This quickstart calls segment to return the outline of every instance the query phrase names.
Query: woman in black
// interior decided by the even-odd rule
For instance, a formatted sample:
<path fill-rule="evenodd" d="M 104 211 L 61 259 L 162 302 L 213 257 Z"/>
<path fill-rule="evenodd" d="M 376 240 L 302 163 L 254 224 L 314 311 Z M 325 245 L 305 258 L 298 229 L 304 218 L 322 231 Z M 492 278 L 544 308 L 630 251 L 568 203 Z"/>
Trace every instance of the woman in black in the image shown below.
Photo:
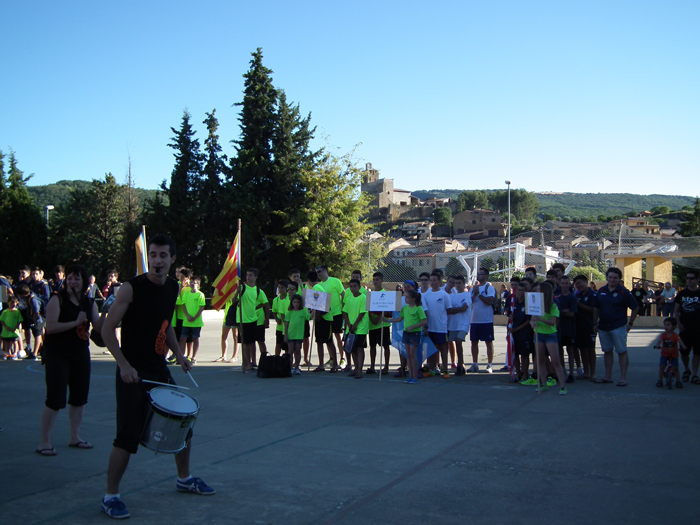
<path fill-rule="evenodd" d="M 84 409 L 88 396 L 90 377 L 89 331 L 90 323 L 99 332 L 98 320 L 99 314 L 93 299 L 86 296 L 88 278 L 86 268 L 74 263 L 67 268 L 64 285 L 60 291 L 51 297 L 46 309 L 46 335 L 42 355 L 45 368 L 45 377 L 47 388 L 47 396 L 41 419 L 41 440 L 36 452 L 45 456 L 56 456 L 56 449 L 51 445 L 50 435 L 60 409 L 66 407 L 66 390 L 70 390 L 69 403 L 70 437 L 69 446 L 84 449 L 92 448 L 91 444 L 81 439 L 79 435 Z"/>

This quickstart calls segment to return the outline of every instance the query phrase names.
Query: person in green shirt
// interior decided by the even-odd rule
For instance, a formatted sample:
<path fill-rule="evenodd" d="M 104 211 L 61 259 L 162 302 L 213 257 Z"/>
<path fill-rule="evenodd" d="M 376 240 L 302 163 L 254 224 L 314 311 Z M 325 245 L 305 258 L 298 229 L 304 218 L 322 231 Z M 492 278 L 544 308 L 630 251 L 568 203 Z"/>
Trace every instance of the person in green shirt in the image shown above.
<path fill-rule="evenodd" d="M 230 324 L 231 322 L 228 317 L 229 310 L 233 302 L 229 299 L 225 304 L 224 309 L 224 317 L 222 325 L 221 340 L 221 356 L 214 361 L 217 362 L 235 362 L 238 358 L 238 343 L 237 324 Z M 233 336 L 233 350 L 231 359 L 227 360 L 226 358 L 228 346 L 228 336 L 231 332 Z"/>
<path fill-rule="evenodd" d="M 15 296 L 10 296 L 7 301 L 8 307 L 0 313 L 0 323 L 2 327 L 2 348 L 5 359 L 18 360 L 20 327 L 22 320 L 22 315 L 20 311 L 17 307 L 19 302 Z"/>
<path fill-rule="evenodd" d="M 402 309 L 398 317 L 390 319 L 382 318 L 389 322 L 399 322 L 404 321 L 404 326 L 402 340 L 406 350 L 409 377 L 405 382 L 409 384 L 414 384 L 418 382 L 417 373 L 418 375 L 417 349 L 421 340 L 421 334 L 423 327 L 427 326 L 428 321 L 424 310 L 421 305 L 421 294 L 414 289 L 407 291 L 405 296 L 406 304 Z"/>
<path fill-rule="evenodd" d="M 299 294 L 302 299 L 302 306 L 304 301 L 304 294 L 307 287 L 301 280 L 301 271 L 293 267 L 288 273 L 290 284 L 292 283 L 296 284 L 296 292 L 288 291 L 289 295 Z M 310 325 L 308 320 L 305 325 L 305 329 L 303 343 L 303 355 L 304 359 L 303 366 L 311 367 L 310 356 Z"/>
<path fill-rule="evenodd" d="M 559 381 L 560 387 L 560 395 L 567 395 L 567 390 L 564 385 L 566 380 L 559 356 L 559 345 L 557 331 L 557 323 L 559 316 L 559 310 L 553 299 L 553 289 L 551 284 L 545 281 L 539 284 L 539 291 L 543 296 L 543 311 L 546 313 L 542 316 L 532 316 L 530 323 L 537 335 L 538 341 L 537 356 L 539 364 L 538 380 L 540 383 L 540 390 L 546 390 L 548 386 L 545 380 L 547 375 L 547 353 Z"/>
<path fill-rule="evenodd" d="M 287 288 L 288 286 L 288 281 L 284 279 L 279 281 L 277 286 L 278 296 L 273 299 L 272 307 L 272 311 L 276 321 L 276 336 L 275 355 L 279 356 L 282 350 L 288 353 L 288 346 L 284 339 L 284 318 L 286 313 L 289 309 L 289 300 Z"/>
<path fill-rule="evenodd" d="M 232 307 L 236 308 L 240 308 L 241 324 L 241 330 L 240 339 L 242 351 L 242 371 L 245 373 L 251 373 L 253 369 L 258 321 L 258 310 L 263 308 L 265 318 L 269 318 L 269 305 L 267 297 L 262 291 L 257 288 L 256 283 L 258 276 L 258 270 L 254 268 L 249 268 L 246 272 L 246 281 L 236 291 L 232 299 Z"/>
<path fill-rule="evenodd" d="M 356 279 L 351 279 L 349 287 L 351 294 L 345 297 L 344 305 L 342 309 L 347 334 L 355 334 L 355 340 L 351 350 L 353 361 L 355 364 L 355 370 L 349 374 L 355 377 L 355 379 L 361 379 L 365 355 L 364 348 L 366 348 L 366 337 L 369 330 L 369 320 L 366 307 L 366 296 L 360 293 L 360 281 Z"/>
<path fill-rule="evenodd" d="M 303 307 L 303 298 L 298 294 L 294 294 L 291 298 L 287 311 L 284 316 L 284 340 L 288 345 L 288 351 L 293 357 L 293 372 L 296 376 L 301 374 L 300 368 L 301 352 L 305 331 L 305 327 L 310 318 L 309 311 Z"/>
<path fill-rule="evenodd" d="M 316 272 L 319 281 L 315 288 L 327 293 L 331 294 L 330 311 L 322 316 L 322 320 L 317 320 L 317 328 L 320 328 L 320 334 L 324 343 L 328 344 L 331 355 L 331 372 L 337 372 L 339 369 L 337 361 L 335 359 L 335 345 L 332 339 L 329 335 L 329 341 L 325 341 L 325 336 L 332 333 L 339 348 L 342 348 L 342 342 L 343 322 L 342 309 L 344 293 L 344 289 L 341 281 L 334 277 L 330 277 L 327 266 L 323 265 L 316 266 Z M 319 357 L 322 358 L 322 347 L 319 348 L 320 353 Z M 319 369 L 323 367 L 323 361 L 321 361 Z M 317 331 L 317 343 L 319 334 Z"/>
<path fill-rule="evenodd" d="M 196 364 L 196 358 L 199 348 L 199 339 L 201 334 L 201 330 L 204 325 L 202 317 L 202 313 L 206 304 L 206 300 L 204 295 L 199 289 L 201 279 L 197 276 L 193 276 L 190 280 L 190 286 L 189 291 L 181 295 L 183 304 L 180 308 L 184 317 L 181 335 L 179 343 L 181 351 L 194 364 Z M 182 350 L 186 348 L 186 352 Z"/>
<path fill-rule="evenodd" d="M 384 364 L 380 374 L 385 375 L 389 374 L 390 346 L 391 338 L 390 323 L 381 320 L 382 315 L 389 317 L 394 312 L 377 312 L 369 312 L 369 335 L 370 357 L 370 367 L 367 371 L 368 375 L 375 373 L 375 366 L 377 351 L 377 346 L 381 346 L 384 351 Z M 383 284 L 384 276 L 380 271 L 373 274 L 373 284 L 375 292 L 384 292 Z"/>

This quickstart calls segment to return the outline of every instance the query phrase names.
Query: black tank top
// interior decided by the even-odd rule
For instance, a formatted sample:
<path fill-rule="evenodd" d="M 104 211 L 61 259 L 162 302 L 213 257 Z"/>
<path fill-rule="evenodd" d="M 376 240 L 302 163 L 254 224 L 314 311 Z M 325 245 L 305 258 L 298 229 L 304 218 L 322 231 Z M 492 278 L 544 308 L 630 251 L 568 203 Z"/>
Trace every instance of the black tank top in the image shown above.
<path fill-rule="evenodd" d="M 169 277 L 162 286 L 157 285 L 148 279 L 147 274 L 143 274 L 128 281 L 133 290 L 133 298 L 122 320 L 121 338 L 122 342 L 121 349 L 128 362 L 138 371 L 147 371 L 152 372 L 161 370 L 167 367 L 165 356 L 167 352 L 165 341 L 166 330 L 170 324 L 173 314 L 178 293 L 178 282 Z"/>
<path fill-rule="evenodd" d="M 77 352 L 89 350 L 89 324 L 92 314 L 93 299 L 86 297 L 82 297 L 80 306 L 76 305 L 63 293 L 59 293 L 56 298 L 51 300 L 59 301 L 60 311 L 58 321 L 62 323 L 71 322 L 75 321 L 82 310 L 86 313 L 88 321 L 82 325 L 59 333 L 47 334 L 45 340 L 45 345 L 50 351 L 69 352 Z"/>

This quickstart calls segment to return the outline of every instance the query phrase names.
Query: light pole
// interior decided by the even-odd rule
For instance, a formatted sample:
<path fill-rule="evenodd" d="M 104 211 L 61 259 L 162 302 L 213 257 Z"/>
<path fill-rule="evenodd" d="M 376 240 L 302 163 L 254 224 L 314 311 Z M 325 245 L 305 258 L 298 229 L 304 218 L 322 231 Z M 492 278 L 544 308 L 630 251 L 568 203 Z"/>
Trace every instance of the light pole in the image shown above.
<path fill-rule="evenodd" d="M 46 212 L 46 221 L 47 231 L 49 227 L 49 213 L 50 211 L 55 209 L 55 206 L 53 205 L 47 205 L 45 206 Z"/>
<path fill-rule="evenodd" d="M 511 215 L 510 192 L 511 180 L 506 180 L 505 182 L 508 188 L 508 277 L 510 280 L 511 274 Z"/>

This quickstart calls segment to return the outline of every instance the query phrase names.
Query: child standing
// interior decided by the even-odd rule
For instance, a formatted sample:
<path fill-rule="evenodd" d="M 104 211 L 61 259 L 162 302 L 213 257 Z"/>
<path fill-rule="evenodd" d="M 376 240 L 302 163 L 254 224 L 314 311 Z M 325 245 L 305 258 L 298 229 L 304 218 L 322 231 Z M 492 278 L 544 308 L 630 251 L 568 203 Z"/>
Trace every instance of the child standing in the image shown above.
<path fill-rule="evenodd" d="M 414 384 L 418 382 L 417 375 L 418 371 L 417 352 L 418 345 L 420 344 L 422 330 L 428 323 L 426 314 L 421 305 L 421 296 L 416 290 L 411 290 L 405 293 L 406 305 L 402 308 L 398 317 L 387 319 L 391 323 L 404 321 L 404 328 L 402 340 L 406 350 L 409 377 L 405 382 L 409 384 Z"/>
<path fill-rule="evenodd" d="M 679 351 L 679 347 L 685 351 L 686 347 L 680 337 L 675 331 L 677 325 L 677 321 L 675 317 L 669 317 L 663 320 L 664 332 L 658 338 L 654 348 L 661 349 L 661 356 L 659 366 L 659 377 L 656 386 L 663 387 L 663 376 L 666 365 L 670 362 L 673 374 L 676 379 L 676 388 L 683 388 L 678 363 Z M 669 377 L 667 381 L 672 381 Z"/>
<path fill-rule="evenodd" d="M 189 358 L 192 364 L 196 364 L 196 357 L 199 347 L 199 340 L 203 323 L 202 315 L 206 302 L 204 294 L 198 289 L 201 282 L 199 276 L 193 276 L 190 281 L 190 291 L 182 296 L 183 299 L 182 312 L 184 316 L 182 332 L 179 343 L 181 351 Z M 192 343 L 187 343 L 188 338 L 192 339 Z M 183 350 L 186 346 L 186 352 Z"/>
<path fill-rule="evenodd" d="M 353 375 L 355 379 L 362 379 L 362 370 L 364 363 L 367 334 L 369 330 L 369 319 L 366 307 L 366 296 L 360 292 L 361 285 L 359 279 L 351 279 L 349 283 L 349 287 L 351 294 L 345 296 L 345 303 L 342 309 L 346 330 L 346 337 L 350 334 L 355 334 L 355 339 L 351 353 L 355 368 Z"/>
<path fill-rule="evenodd" d="M 14 296 L 10 296 L 7 301 L 8 307 L 0 313 L 0 321 L 2 328 L 1 336 L 2 342 L 2 348 L 5 359 L 18 360 L 20 325 L 22 321 L 22 314 L 18 308 L 18 299 Z"/>
<path fill-rule="evenodd" d="M 546 379 L 547 362 L 546 358 L 548 353 L 553 368 L 558 378 L 560 386 L 560 395 L 567 395 L 567 389 L 563 386 L 565 382 L 565 375 L 560 360 L 559 349 L 559 345 L 557 333 L 557 320 L 560 314 L 557 306 L 553 300 L 553 290 L 552 285 L 548 282 L 544 282 L 539 284 L 539 290 L 543 297 L 543 304 L 544 316 L 531 316 L 531 325 L 537 334 L 538 338 L 537 358 L 539 363 L 539 368 L 538 381 L 545 384 L 540 386 L 540 390 L 547 390 L 548 386 Z"/>
<path fill-rule="evenodd" d="M 272 307 L 272 311 L 276 321 L 276 336 L 275 355 L 279 356 L 282 350 L 288 353 L 288 345 L 284 339 L 284 318 L 286 313 L 289 309 L 289 305 L 290 301 L 288 296 L 288 292 L 287 288 L 289 283 L 284 279 L 279 281 L 277 286 L 278 294 L 273 300 Z"/>
<path fill-rule="evenodd" d="M 283 315 L 284 333 L 284 340 L 288 346 L 287 352 L 293 356 L 293 372 L 296 376 L 301 374 L 300 369 L 301 351 L 305 334 L 305 327 L 310 319 L 309 310 L 303 307 L 303 300 L 300 294 L 294 294 L 289 302 L 288 311 Z"/>

